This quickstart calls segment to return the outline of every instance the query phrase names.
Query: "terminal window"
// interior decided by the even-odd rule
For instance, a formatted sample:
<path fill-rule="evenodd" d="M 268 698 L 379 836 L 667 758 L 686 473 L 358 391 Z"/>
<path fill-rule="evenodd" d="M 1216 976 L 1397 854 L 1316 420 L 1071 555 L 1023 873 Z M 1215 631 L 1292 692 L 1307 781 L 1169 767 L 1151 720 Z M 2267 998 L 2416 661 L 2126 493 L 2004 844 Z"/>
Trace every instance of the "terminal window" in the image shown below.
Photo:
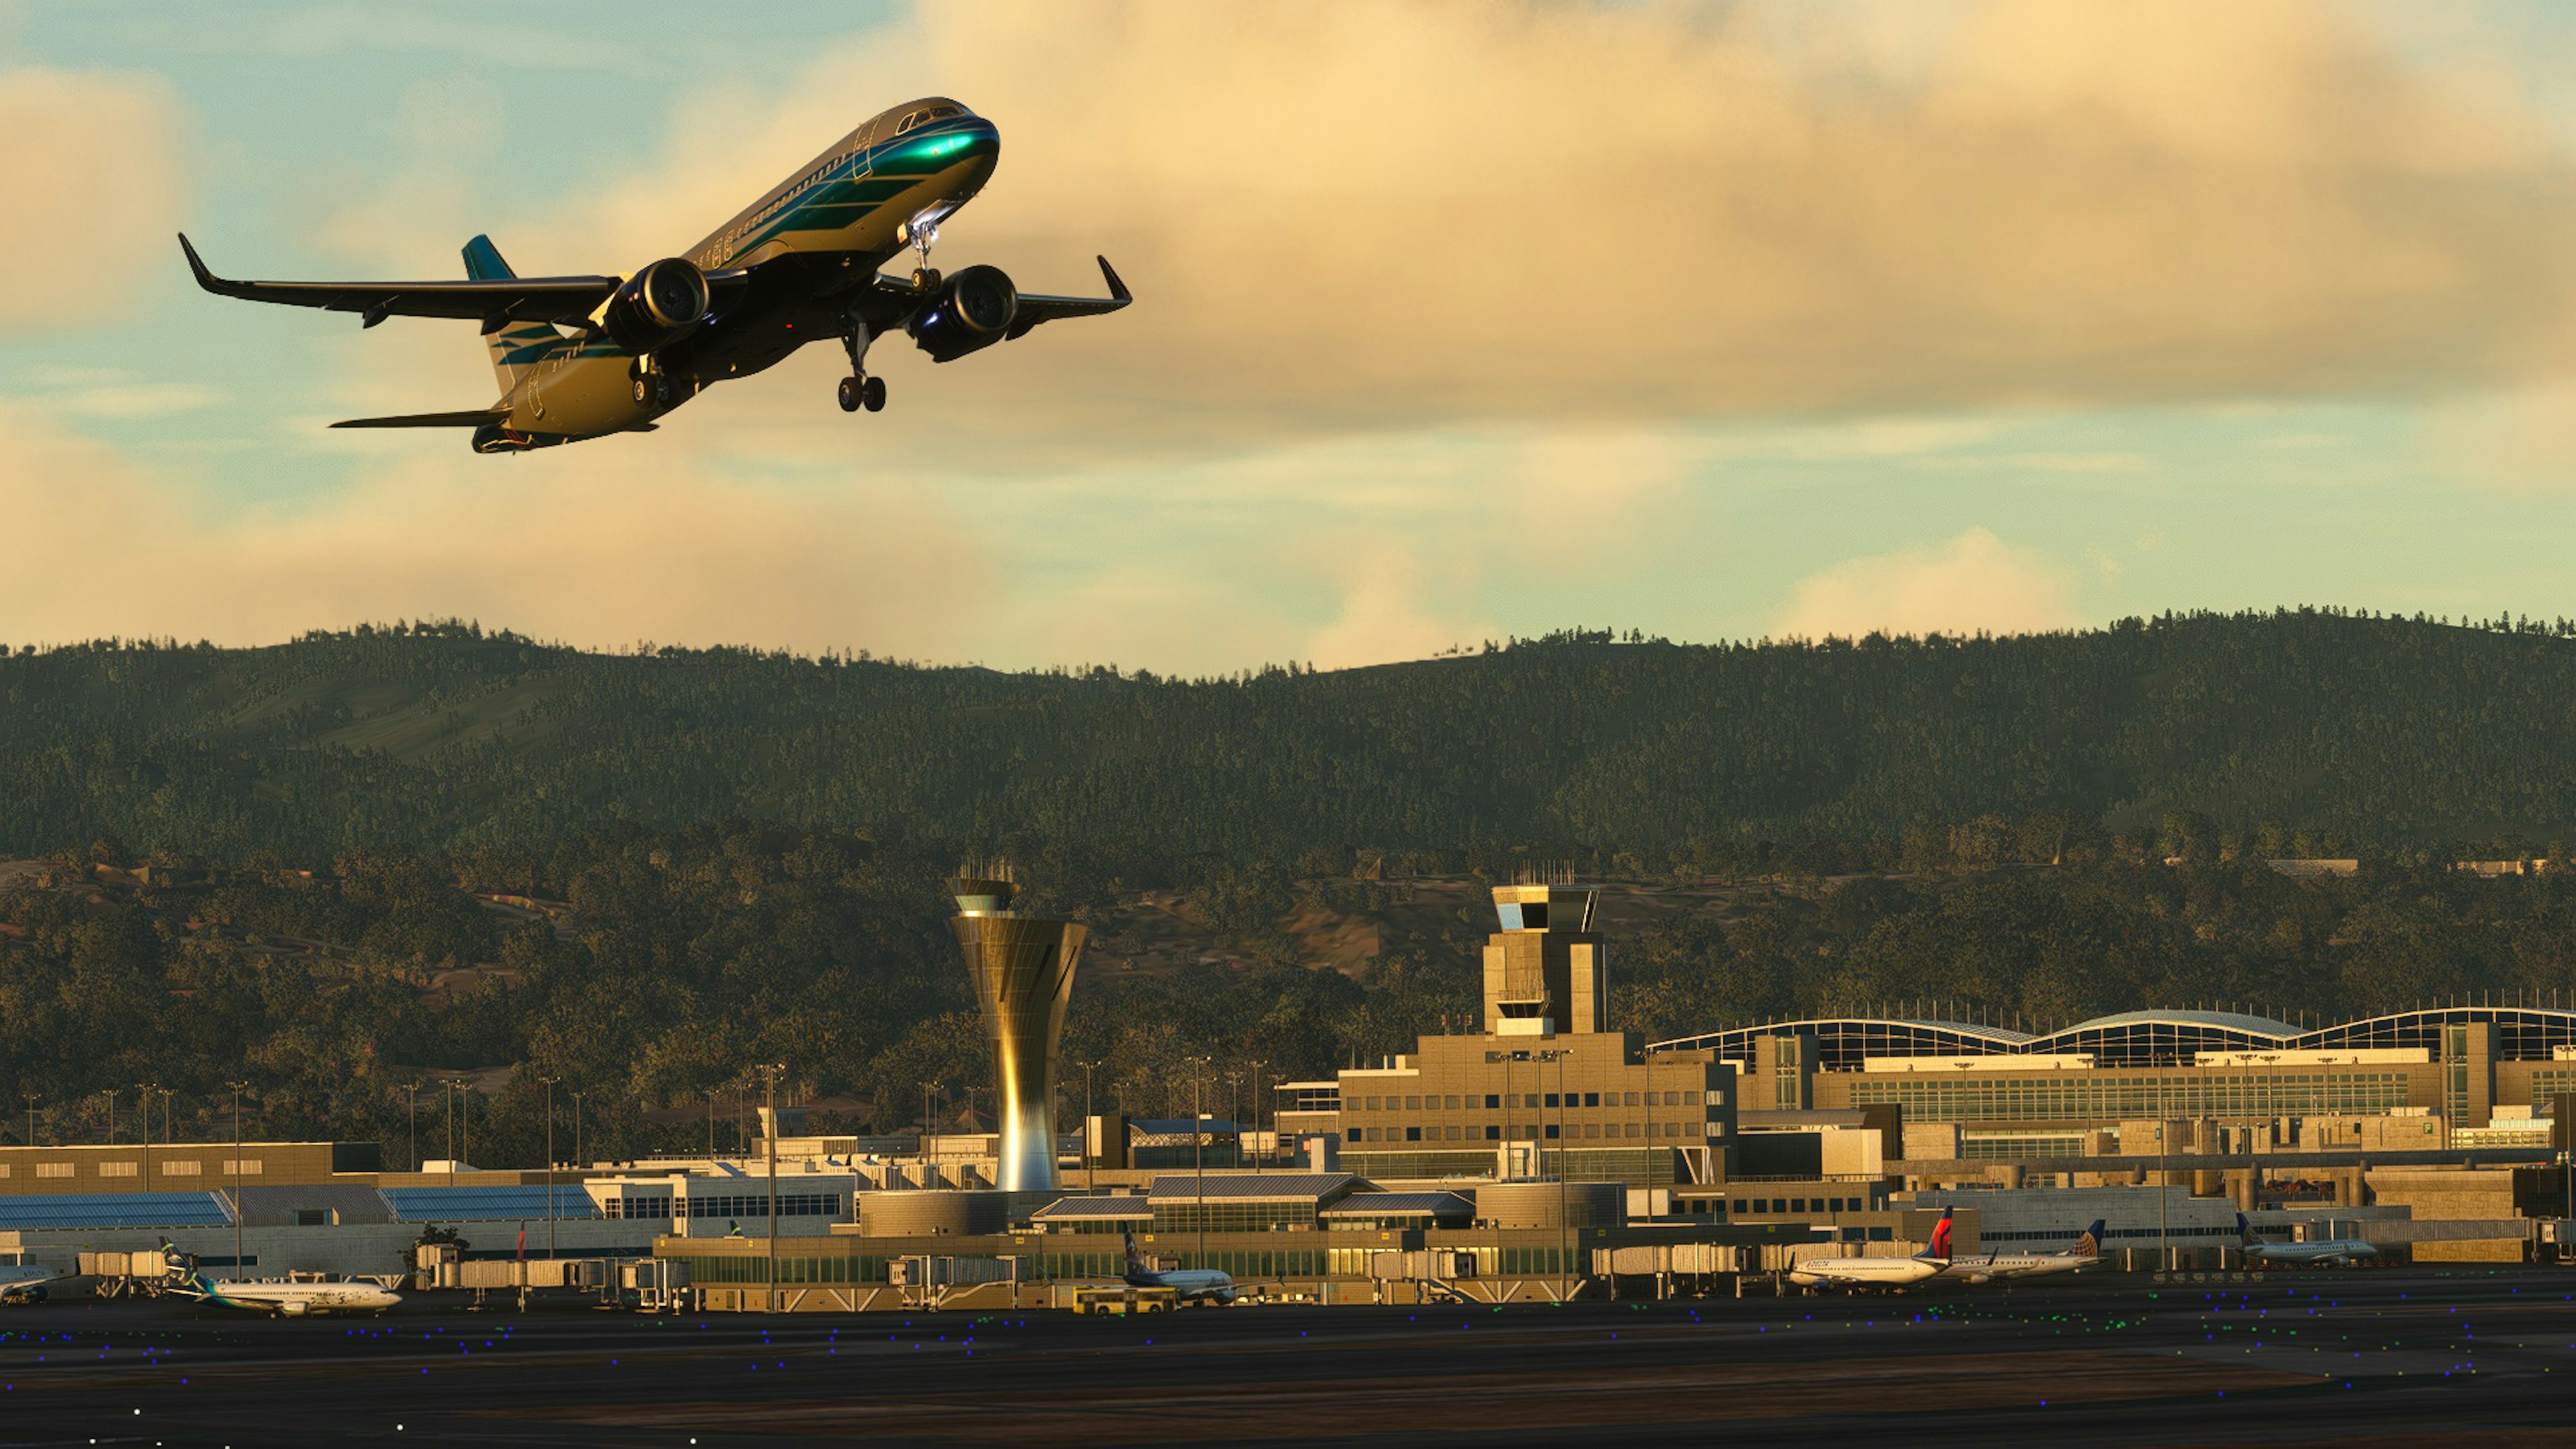
<path fill-rule="evenodd" d="M 74 1165 L 70 1163 L 59 1162 L 37 1164 L 36 1175 L 40 1178 L 66 1178 L 75 1175 Z"/>
<path fill-rule="evenodd" d="M 1484 1099 L 1484 1106 L 1488 1109 L 1499 1109 L 1502 1104 L 1500 1094 L 1485 1094 Z"/>
<path fill-rule="evenodd" d="M 132 1177 L 137 1175 L 138 1170 L 136 1162 L 126 1161 L 110 1161 L 99 1164 L 99 1172 L 101 1177 Z"/>

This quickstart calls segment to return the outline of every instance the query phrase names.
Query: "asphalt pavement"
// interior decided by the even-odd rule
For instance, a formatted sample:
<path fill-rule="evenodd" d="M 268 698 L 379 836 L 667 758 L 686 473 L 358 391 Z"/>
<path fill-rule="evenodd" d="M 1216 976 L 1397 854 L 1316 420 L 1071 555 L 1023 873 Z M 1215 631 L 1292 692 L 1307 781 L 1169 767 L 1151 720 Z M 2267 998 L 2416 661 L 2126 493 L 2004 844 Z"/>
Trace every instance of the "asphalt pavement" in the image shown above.
<path fill-rule="evenodd" d="M 1231 1306 L 1110 1320 L 1052 1312 L 761 1316 L 645 1315 L 562 1306 L 478 1313 L 420 1297 L 385 1318 L 262 1320 L 179 1303 L 66 1299 L 0 1312 L 0 1444 L 749 1444 L 858 1438 L 893 1444 L 1329 1443 L 1394 1437 L 1411 1443 L 1552 1444 L 1634 1436 L 1763 1444 L 1883 1437 L 1900 1444 L 2420 1443 L 2429 1435 L 2473 1435 L 2482 1446 L 2570 1442 L 2576 1425 L 2576 1269 L 2277 1271 L 2252 1282 L 2161 1286 L 2113 1277 L 1863 1298 L 1799 1297 L 1496 1307 Z"/>

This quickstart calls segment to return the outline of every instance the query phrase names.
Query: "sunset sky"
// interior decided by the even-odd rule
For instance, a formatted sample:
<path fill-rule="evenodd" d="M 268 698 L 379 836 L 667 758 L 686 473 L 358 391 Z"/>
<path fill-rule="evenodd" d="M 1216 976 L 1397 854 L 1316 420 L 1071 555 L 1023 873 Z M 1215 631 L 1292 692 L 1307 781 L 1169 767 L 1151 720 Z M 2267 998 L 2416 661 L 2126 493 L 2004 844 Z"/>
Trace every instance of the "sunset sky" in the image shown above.
<path fill-rule="evenodd" d="M 1018 667 L 1091 662 L 1204 674 L 1293 659 L 1342 667 L 1581 623 L 1704 640 L 1796 633 L 2053 629 L 2172 609 L 2315 603 L 2441 615 L 2576 614 L 2576 5 L 1916 0 L 1866 4 L 754 4 L 0 4 L 0 643 L 157 634 L 252 645 L 364 620 L 458 616 L 589 646 L 737 643 Z M 842 415 L 835 346 L 701 396 L 654 434 L 478 458 L 459 432 L 328 433 L 335 417 L 481 407 L 496 391 L 472 325 L 261 308 L 196 292 L 171 235 L 185 229 L 218 270 L 247 277 L 456 277 L 462 243 L 486 231 L 522 274 L 624 272 L 683 248 L 871 113 L 921 94 L 953 95 L 1000 126 L 999 171 L 942 233 L 940 264 L 999 263 L 1028 291 L 1095 292 L 1103 252 L 1135 288 L 1137 305 L 938 368 L 894 337 L 877 347 L 889 411 Z"/>

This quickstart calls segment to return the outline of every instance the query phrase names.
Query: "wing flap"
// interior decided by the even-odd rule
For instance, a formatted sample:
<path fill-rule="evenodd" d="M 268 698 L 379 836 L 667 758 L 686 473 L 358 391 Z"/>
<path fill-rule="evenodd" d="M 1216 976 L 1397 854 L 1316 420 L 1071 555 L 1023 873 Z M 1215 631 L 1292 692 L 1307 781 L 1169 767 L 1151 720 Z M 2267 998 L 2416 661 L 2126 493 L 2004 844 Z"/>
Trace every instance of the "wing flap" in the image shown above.
<path fill-rule="evenodd" d="M 198 285 L 211 293 L 247 300 L 362 314 L 369 326 L 392 315 L 468 319 L 492 323 L 495 319 L 581 323 L 607 299 L 620 279 L 602 276 L 443 281 L 349 282 L 246 281 L 223 278 L 211 272 L 183 233 L 179 239 Z"/>

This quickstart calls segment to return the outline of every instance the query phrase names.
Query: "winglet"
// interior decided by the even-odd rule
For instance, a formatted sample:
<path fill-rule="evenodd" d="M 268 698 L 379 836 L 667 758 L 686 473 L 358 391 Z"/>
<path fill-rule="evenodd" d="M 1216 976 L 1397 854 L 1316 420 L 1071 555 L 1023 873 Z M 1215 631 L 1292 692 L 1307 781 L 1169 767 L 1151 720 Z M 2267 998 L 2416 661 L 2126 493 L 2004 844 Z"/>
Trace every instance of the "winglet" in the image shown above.
<path fill-rule="evenodd" d="M 1099 264 L 1112 297 L 1122 304 L 1132 301 L 1132 294 L 1108 262 L 1104 256 L 1095 256 Z"/>
<path fill-rule="evenodd" d="M 184 233 L 178 233 L 178 239 L 196 280 L 205 291 L 221 293 L 223 280 L 212 273 Z"/>

